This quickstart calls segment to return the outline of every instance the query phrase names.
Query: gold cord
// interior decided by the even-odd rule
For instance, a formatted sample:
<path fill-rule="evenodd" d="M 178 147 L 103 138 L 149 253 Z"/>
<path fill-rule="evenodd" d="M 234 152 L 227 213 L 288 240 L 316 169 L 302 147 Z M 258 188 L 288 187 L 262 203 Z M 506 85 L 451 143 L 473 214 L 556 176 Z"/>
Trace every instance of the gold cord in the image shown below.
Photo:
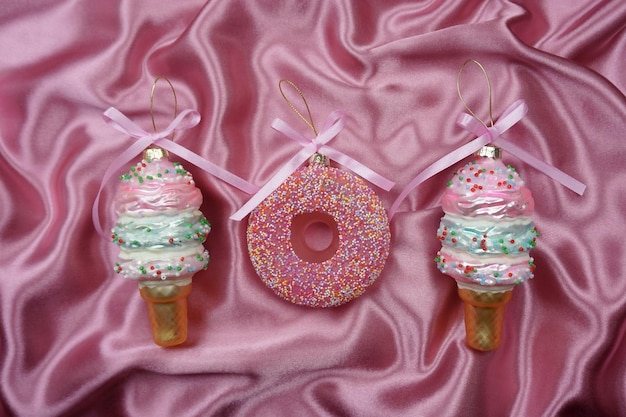
<path fill-rule="evenodd" d="M 474 59 L 467 59 L 461 66 L 458 73 L 457 78 L 457 88 L 458 96 L 468 112 L 474 117 L 482 124 L 487 128 L 487 124 L 474 113 L 464 99 L 463 99 L 461 91 L 460 82 L 461 75 L 466 65 L 471 62 L 479 66 L 484 75 L 487 82 L 488 89 L 489 107 L 489 116 L 491 127 L 495 126 L 494 125 L 492 106 L 492 90 L 490 80 L 488 76 L 487 72 L 483 65 L 478 61 Z"/>
<path fill-rule="evenodd" d="M 153 106 L 155 91 L 158 81 L 162 79 L 166 81 L 169 85 L 173 95 L 174 101 L 174 118 L 176 118 L 178 114 L 178 106 L 176 93 L 174 87 L 168 78 L 164 76 L 158 76 L 154 81 L 152 86 L 150 98 L 150 114 L 152 122 L 153 128 L 156 133 L 157 129 L 154 115 Z M 171 139 L 174 140 L 174 134 L 172 134 Z"/>
<path fill-rule="evenodd" d="M 283 98 L 295 113 L 313 130 L 316 136 L 318 135 L 318 131 L 315 127 L 309 106 L 302 92 L 298 86 L 291 81 L 287 79 L 281 79 L 279 82 L 279 89 Z M 304 103 L 306 109 L 308 114 L 308 119 L 296 108 L 286 96 L 282 88 L 282 83 L 284 82 L 288 83 L 291 87 L 295 89 Z"/>

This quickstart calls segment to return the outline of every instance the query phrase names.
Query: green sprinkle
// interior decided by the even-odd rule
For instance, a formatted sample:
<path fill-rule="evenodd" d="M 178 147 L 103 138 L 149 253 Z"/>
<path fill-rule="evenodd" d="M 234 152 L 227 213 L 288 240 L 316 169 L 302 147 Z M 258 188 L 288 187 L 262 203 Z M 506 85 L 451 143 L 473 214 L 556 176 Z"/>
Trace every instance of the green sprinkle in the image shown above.
<path fill-rule="evenodd" d="M 138 181 L 139 183 L 143 183 L 144 179 L 143 181 L 143 177 L 139 176 L 138 177 Z"/>
<path fill-rule="evenodd" d="M 494 272 L 494 277 L 497 277 L 495 278 L 499 277 L 499 273 L 498 272 Z"/>
<path fill-rule="evenodd" d="M 182 271 L 182 267 L 180 265 L 178 268 L 177 266 L 177 271 Z"/>
<path fill-rule="evenodd" d="M 164 172 L 166 174 L 168 174 L 170 172 L 169 169 L 165 169 Z"/>
<path fill-rule="evenodd" d="M 454 181 L 450 180 L 448 182 L 447 180 L 446 186 L 448 187 L 452 186 L 453 182 Z"/>
<path fill-rule="evenodd" d="M 191 239 L 192 235 L 191 234 L 187 234 L 184 236 L 188 239 Z"/>
<path fill-rule="evenodd" d="M 149 180 L 153 180 L 153 177 L 150 175 L 149 175 L 145 177 Z"/>
<path fill-rule="evenodd" d="M 459 176 L 458 178 L 460 182 L 461 181 L 463 180 L 463 176 Z"/>
<path fill-rule="evenodd" d="M 131 166 L 130 170 L 133 172 L 135 172 L 136 168 L 133 166 Z"/>
<path fill-rule="evenodd" d="M 451 235 L 453 236 L 457 234 L 456 233 L 455 231 L 451 231 Z"/>
<path fill-rule="evenodd" d="M 147 227 L 146 230 L 146 232 L 150 233 L 152 230 L 151 228 Z"/>
<path fill-rule="evenodd" d="M 158 172 L 157 177 L 161 178 L 163 176 L 161 175 L 163 174 L 159 173 Z"/>

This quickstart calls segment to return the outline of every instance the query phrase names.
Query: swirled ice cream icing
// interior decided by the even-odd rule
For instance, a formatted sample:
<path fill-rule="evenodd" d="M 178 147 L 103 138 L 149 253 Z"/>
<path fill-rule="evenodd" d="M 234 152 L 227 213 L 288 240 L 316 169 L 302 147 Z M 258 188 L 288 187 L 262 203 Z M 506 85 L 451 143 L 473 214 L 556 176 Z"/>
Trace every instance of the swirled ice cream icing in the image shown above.
<path fill-rule="evenodd" d="M 130 172 L 121 176 L 121 184 L 115 200 L 115 210 L 118 215 L 126 214 L 139 216 L 148 211 L 157 211 L 163 214 L 171 213 L 176 214 L 182 210 L 199 208 L 202 202 L 202 195 L 199 189 L 195 187 L 192 175 L 183 168 L 182 164 L 162 159 L 149 161 L 143 160 L 131 168 Z"/>
<path fill-rule="evenodd" d="M 489 158 L 481 158 L 481 159 L 468 164 L 453 174 L 453 178 L 447 183 L 446 191 L 441 201 L 444 212 L 472 217 L 485 215 L 499 218 L 523 216 L 530 216 L 534 209 L 534 201 L 531 193 L 513 167 L 504 165 L 501 161 Z"/>
<path fill-rule="evenodd" d="M 203 245 L 211 228 L 210 224 L 199 209 L 202 202 L 202 194 L 195 186 L 192 175 L 178 162 L 171 162 L 165 159 L 156 159 L 151 161 L 143 160 L 131 168 L 130 172 L 119 177 L 122 183 L 115 198 L 114 208 L 119 218 L 111 234 L 112 242 L 120 247 L 120 252 L 114 267 L 115 271 L 128 279 L 149 280 L 156 280 L 189 278 L 196 272 L 207 267 L 209 260 L 209 255 Z"/>
<path fill-rule="evenodd" d="M 533 277 L 534 263 L 528 252 L 535 247 L 539 235 L 531 218 L 534 208 L 534 201 L 530 192 L 513 167 L 504 165 L 499 159 L 481 158 L 468 164 L 453 174 L 453 178 L 447 184 L 446 192 L 442 198 L 442 206 L 445 214 L 441 220 L 437 236 L 443 246 L 435 259 L 439 270 L 461 283 L 477 284 L 489 287 L 508 286 L 521 283 Z"/>

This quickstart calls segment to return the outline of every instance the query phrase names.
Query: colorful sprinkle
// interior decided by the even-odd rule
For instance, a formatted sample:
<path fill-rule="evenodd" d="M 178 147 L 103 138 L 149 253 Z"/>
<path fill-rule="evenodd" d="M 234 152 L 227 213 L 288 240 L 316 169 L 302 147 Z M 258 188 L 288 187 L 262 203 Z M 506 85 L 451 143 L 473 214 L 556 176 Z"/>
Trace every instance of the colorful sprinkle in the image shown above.
<path fill-rule="evenodd" d="M 360 295 L 376 280 L 383 268 L 389 252 L 390 234 L 387 215 L 381 200 L 361 179 L 345 171 L 314 163 L 297 171 L 282 184 L 260 205 L 251 213 L 247 233 L 248 251 L 255 270 L 268 287 L 281 297 L 293 303 L 314 307 L 336 306 L 347 302 Z M 328 259 L 322 262 L 307 261 L 299 257 L 294 250 L 291 241 L 291 221 L 297 213 L 319 212 L 328 214 L 336 221 L 339 235 L 339 244 L 336 252 Z"/>

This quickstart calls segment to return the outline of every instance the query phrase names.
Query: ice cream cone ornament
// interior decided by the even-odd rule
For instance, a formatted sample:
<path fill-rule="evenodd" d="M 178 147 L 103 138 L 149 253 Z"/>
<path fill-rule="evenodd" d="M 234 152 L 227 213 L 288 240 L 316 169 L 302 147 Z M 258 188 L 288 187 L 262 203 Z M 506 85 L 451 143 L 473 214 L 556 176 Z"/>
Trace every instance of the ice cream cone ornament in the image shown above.
<path fill-rule="evenodd" d="M 255 270 L 265 284 L 277 295 L 287 301 L 309 307 L 320 308 L 342 305 L 361 295 L 380 275 L 389 253 L 390 233 L 387 214 L 381 200 L 361 178 L 347 171 L 330 166 L 330 158 L 384 189 L 388 190 L 395 184 L 355 160 L 327 145 L 343 128 L 343 113 L 334 111 L 319 132 L 316 128 L 307 103 L 301 90 L 289 80 L 281 80 L 278 88 L 291 108 L 314 131 L 315 139 L 307 139 L 280 119 L 273 120 L 272 127 L 304 147 L 265 184 L 231 219 L 241 220 L 250 213 L 246 236 L 249 255 Z M 308 115 L 308 119 L 288 100 L 282 88 L 285 82 L 295 90 L 304 103 Z"/>
<path fill-rule="evenodd" d="M 178 116 L 175 91 L 170 81 L 162 76 L 154 81 L 150 103 L 150 110 L 155 133 L 146 132 L 112 107 L 104 113 L 105 119 L 111 126 L 138 139 L 113 162 L 105 174 L 93 208 L 94 225 L 100 234 L 104 234 L 99 215 L 99 204 L 100 192 L 111 176 L 142 152 L 142 158 L 120 177 L 120 184 L 114 199 L 114 209 L 118 219 L 109 237 L 120 250 L 113 270 L 124 278 L 137 281 L 141 297 L 146 300 L 154 343 L 161 346 L 170 346 L 182 344 L 187 339 L 187 298 L 191 291 L 192 279 L 195 274 L 207 268 L 210 259 L 209 254 L 203 245 L 212 227 L 200 210 L 203 199 L 202 192 L 196 187 L 192 174 L 179 162 L 169 160 L 169 153 L 174 153 L 248 193 L 256 192 L 256 187 L 220 168 L 187 149 L 172 142 L 174 132 L 195 126 L 201 118 L 195 110 L 184 110 Z M 152 108 L 155 87 L 160 78 L 166 80 L 170 86 L 175 100 L 175 119 L 163 132 L 157 131 Z"/>
<path fill-rule="evenodd" d="M 534 261 L 529 252 L 536 246 L 539 235 L 531 218 L 534 208 L 534 201 L 530 192 L 513 167 L 504 165 L 499 157 L 499 149 L 488 145 L 477 152 L 475 159 L 453 174 L 441 201 L 444 212 L 437 235 L 442 245 L 435 259 L 439 270 L 456 280 L 459 294 L 465 305 L 465 322 L 467 341 L 470 347 L 479 350 L 492 350 L 498 347 L 501 340 L 504 306 L 509 300 L 514 287 L 533 277 Z"/>
<path fill-rule="evenodd" d="M 474 153 L 474 159 L 456 171 L 447 183 L 441 202 L 444 213 L 436 235 L 442 245 L 435 259 L 438 270 L 456 280 L 459 295 L 464 304 L 466 339 L 471 348 L 482 351 L 496 350 L 501 344 L 505 305 L 511 300 L 513 288 L 533 278 L 535 267 L 531 252 L 537 245 L 539 235 L 532 219 L 534 199 L 515 168 L 502 162 L 503 149 L 544 173 L 580 195 L 584 193 L 585 185 L 559 170 L 536 158 L 502 137 L 503 133 L 523 118 L 527 111 L 526 103 L 519 99 L 505 111 L 497 122 L 493 120 L 491 86 L 485 68 L 477 60 L 468 60 L 461 66 L 457 79 L 457 91 L 469 114 L 463 113 L 457 120 L 458 124 L 479 137 L 438 160 L 416 176 L 395 201 L 390 210 L 390 218 L 394 215 L 403 199 L 416 187 L 427 179 Z M 460 86 L 461 73 L 468 62 L 477 64 L 485 76 L 489 90 L 489 124 L 480 120 L 463 99 Z"/>

